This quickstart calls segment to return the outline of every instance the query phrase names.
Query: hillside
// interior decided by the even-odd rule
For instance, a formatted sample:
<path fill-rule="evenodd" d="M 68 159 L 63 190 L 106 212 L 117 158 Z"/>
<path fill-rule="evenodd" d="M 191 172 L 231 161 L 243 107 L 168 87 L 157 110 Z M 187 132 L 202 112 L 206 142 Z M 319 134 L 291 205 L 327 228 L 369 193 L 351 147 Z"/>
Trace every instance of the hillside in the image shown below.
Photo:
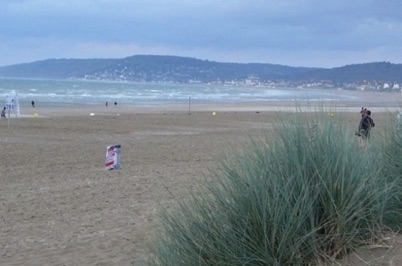
<path fill-rule="evenodd" d="M 394 64 L 386 62 L 381 62 L 351 65 L 335 68 L 316 68 L 294 67 L 272 64 L 250 63 L 224 63 L 185 57 L 146 55 L 137 55 L 119 59 L 51 59 L 21 64 L 0 67 L 0 77 L 27 78 L 68 79 L 106 80 L 117 81 L 150 82 L 170 82 L 181 83 L 198 82 L 202 83 L 213 82 L 234 82 L 252 79 L 262 82 L 277 81 L 296 82 L 305 82 L 324 81 L 339 85 L 347 83 L 366 82 L 402 82 L 402 64 Z"/>

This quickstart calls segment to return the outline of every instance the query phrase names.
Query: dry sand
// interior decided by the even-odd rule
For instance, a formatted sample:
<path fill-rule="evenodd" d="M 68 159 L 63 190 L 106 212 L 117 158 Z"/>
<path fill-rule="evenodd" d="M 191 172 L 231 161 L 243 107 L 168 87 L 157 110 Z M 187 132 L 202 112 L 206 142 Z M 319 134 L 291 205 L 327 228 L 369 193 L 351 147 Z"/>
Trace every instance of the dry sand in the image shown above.
<path fill-rule="evenodd" d="M 275 116 L 273 110 L 294 110 L 293 103 L 278 103 L 274 106 L 259 105 L 195 106 L 190 109 L 186 106 L 155 108 L 116 107 L 48 108 L 27 108 L 22 110 L 21 118 L 0 121 L 1 162 L 0 167 L 0 265 L 136 265 L 143 257 L 159 208 L 168 208 L 174 204 L 174 199 L 186 196 L 198 181 L 203 180 L 216 165 L 216 161 L 228 151 L 228 146 L 239 147 L 248 141 L 250 136 L 257 136 L 263 128 L 269 127 Z M 122 144 L 121 170 L 106 171 L 104 165 L 106 146 L 111 144 Z M 358 123 L 360 105 L 375 104 L 376 99 L 348 107 L 351 111 L 350 123 Z M 380 128 L 379 108 L 372 116 Z M 392 94 L 387 100 L 396 103 L 395 98 Z"/>

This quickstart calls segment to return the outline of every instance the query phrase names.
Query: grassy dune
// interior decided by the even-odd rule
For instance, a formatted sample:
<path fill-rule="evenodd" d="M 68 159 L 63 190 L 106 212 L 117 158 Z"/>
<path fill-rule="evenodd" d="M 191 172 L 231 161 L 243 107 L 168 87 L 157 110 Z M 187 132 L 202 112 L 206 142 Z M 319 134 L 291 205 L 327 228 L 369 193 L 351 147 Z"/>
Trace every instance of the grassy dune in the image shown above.
<path fill-rule="evenodd" d="M 307 114 L 301 112 L 279 114 L 272 128 L 262 130 L 259 138 L 253 138 L 241 149 L 236 149 L 219 163 L 219 170 L 212 172 L 210 180 L 200 186 L 198 193 L 193 193 L 189 199 L 179 200 L 174 211 L 162 211 L 160 224 L 161 228 L 156 237 L 147 264 L 156 265 L 310 265 L 334 263 L 360 247 L 377 242 L 382 233 L 395 232 L 401 227 L 402 193 L 402 137 L 394 127 L 393 114 L 387 113 L 382 114 L 382 125 L 367 143 L 354 135 L 357 124 L 351 121 L 347 113 L 335 112 L 318 112 Z"/>

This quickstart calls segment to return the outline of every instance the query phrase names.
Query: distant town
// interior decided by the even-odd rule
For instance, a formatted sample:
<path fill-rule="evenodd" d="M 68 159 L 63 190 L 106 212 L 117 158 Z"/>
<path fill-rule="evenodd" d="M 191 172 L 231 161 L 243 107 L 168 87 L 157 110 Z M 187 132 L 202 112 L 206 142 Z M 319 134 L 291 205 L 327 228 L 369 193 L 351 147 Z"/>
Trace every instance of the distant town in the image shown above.
<path fill-rule="evenodd" d="M 234 86 L 243 86 L 273 88 L 297 88 L 301 89 L 306 88 L 317 88 L 340 89 L 352 90 L 369 91 L 398 92 L 402 92 L 402 84 L 394 81 L 358 81 L 351 83 L 338 84 L 328 80 L 316 81 L 273 81 L 261 80 L 257 77 L 250 77 L 243 80 L 229 80 L 221 81 L 221 80 L 202 82 L 204 81 L 190 79 L 186 81 L 182 81 L 179 83 L 200 84 L 212 84 Z M 172 80 L 139 80 L 141 79 L 133 80 L 128 79 L 121 75 L 117 77 L 105 76 L 93 76 L 87 75 L 86 77 L 80 78 L 75 77 L 71 79 L 104 81 L 125 82 L 141 82 L 164 83 L 178 83 Z"/>
<path fill-rule="evenodd" d="M 247 78 L 242 82 L 237 81 L 233 81 L 217 82 L 229 85 L 253 86 L 257 87 L 284 88 L 317 88 L 340 89 L 356 90 L 365 91 L 363 90 L 372 91 L 379 91 L 398 92 L 402 92 L 402 87 L 399 83 L 391 81 L 392 82 L 376 81 L 359 81 L 352 83 L 339 84 L 335 84 L 331 81 L 316 81 L 312 82 L 304 81 L 295 82 L 283 81 L 261 81 L 256 77 L 250 77 L 252 78 Z M 189 83 L 195 82 L 190 80 Z"/>
<path fill-rule="evenodd" d="M 217 84 L 235 86 L 255 86 L 275 88 L 317 88 L 340 89 L 368 91 L 395 92 L 402 92 L 402 64 L 394 64 L 387 62 L 379 62 L 351 65 L 334 68 L 318 68 L 296 67 L 272 64 L 250 63 L 222 63 L 185 57 L 146 55 L 137 55 L 119 59 L 50 59 L 29 63 L 0 67 L 0 77 L 25 78 L 62 79 L 126 82 L 170 83 L 193 84 Z"/>

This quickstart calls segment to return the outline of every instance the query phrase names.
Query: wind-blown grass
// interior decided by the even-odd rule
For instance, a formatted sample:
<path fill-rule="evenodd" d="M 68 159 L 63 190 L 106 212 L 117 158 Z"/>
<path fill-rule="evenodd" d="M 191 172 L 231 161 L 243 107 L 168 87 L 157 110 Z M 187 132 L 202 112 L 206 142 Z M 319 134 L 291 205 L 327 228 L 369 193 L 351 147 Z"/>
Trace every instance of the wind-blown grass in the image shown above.
<path fill-rule="evenodd" d="M 393 116 L 390 116 L 390 120 L 385 122 L 386 125 L 385 130 L 381 139 L 382 141 L 380 145 L 382 158 L 381 158 L 383 170 L 382 174 L 384 179 L 391 184 L 393 188 L 392 195 L 390 202 L 387 206 L 386 224 L 391 228 L 395 230 L 400 230 L 402 227 L 402 129 L 401 125 L 396 124 Z"/>
<path fill-rule="evenodd" d="M 179 201 L 177 211 L 162 213 L 162 223 L 163 229 L 150 256 L 149 265 L 308 265 L 338 259 L 350 251 L 373 240 L 376 234 L 387 226 L 388 217 L 394 210 L 396 199 L 393 195 L 395 189 L 391 174 L 389 179 L 385 178 L 382 165 L 382 150 L 374 143 L 361 148 L 354 135 L 355 128 L 348 129 L 343 122 L 342 113 L 334 116 L 318 111 L 314 116 L 308 116 L 298 113 L 291 117 L 282 117 L 273 134 L 263 134 L 260 139 L 255 139 L 246 147 L 220 163 L 220 171 L 212 173 L 215 181 L 200 189 L 200 193 L 192 195 L 190 201 Z"/>

